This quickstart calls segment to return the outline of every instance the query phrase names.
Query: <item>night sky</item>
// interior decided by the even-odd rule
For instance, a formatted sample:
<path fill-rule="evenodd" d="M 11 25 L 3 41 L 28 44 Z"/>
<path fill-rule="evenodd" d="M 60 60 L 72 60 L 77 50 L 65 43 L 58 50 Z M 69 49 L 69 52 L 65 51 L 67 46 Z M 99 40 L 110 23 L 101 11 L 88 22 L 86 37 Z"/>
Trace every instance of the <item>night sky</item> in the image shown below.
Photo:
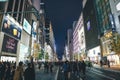
<path fill-rule="evenodd" d="M 45 0 L 45 10 L 47 17 L 51 20 L 53 28 L 55 38 L 56 44 L 57 53 L 58 55 L 62 55 L 63 54 L 65 42 L 67 31 L 68 28 L 72 28 L 72 24 L 74 20 L 75 21 L 78 20 L 81 12 L 82 6 L 81 8 L 82 4 L 82 0 Z"/>

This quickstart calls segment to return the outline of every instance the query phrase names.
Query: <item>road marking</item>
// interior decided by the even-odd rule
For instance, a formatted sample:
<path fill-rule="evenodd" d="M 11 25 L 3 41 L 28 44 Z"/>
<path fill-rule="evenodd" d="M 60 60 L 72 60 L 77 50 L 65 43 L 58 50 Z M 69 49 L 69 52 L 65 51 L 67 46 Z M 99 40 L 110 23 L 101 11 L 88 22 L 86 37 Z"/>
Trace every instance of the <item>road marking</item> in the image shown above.
<path fill-rule="evenodd" d="M 92 69 L 92 70 L 102 74 L 104 72 L 94 69 Z"/>
<path fill-rule="evenodd" d="M 100 76 L 102 76 L 111 80 L 117 80 L 113 78 L 102 74 L 93 72 L 94 73 Z"/>
<path fill-rule="evenodd" d="M 55 76 L 55 80 L 57 80 L 58 76 L 59 68 L 58 68 Z"/>

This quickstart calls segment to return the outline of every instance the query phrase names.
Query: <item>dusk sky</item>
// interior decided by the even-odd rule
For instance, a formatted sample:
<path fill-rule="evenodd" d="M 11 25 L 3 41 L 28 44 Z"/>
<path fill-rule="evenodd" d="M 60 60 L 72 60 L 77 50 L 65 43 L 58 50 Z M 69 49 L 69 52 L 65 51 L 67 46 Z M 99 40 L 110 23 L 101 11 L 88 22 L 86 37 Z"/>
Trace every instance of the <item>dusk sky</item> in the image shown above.
<path fill-rule="evenodd" d="M 65 42 L 67 31 L 68 28 L 72 28 L 73 21 L 79 20 L 78 19 L 79 17 L 81 12 L 82 6 L 81 8 L 82 4 L 82 0 L 45 0 L 45 5 L 46 13 L 47 17 L 51 20 L 53 28 L 55 39 L 56 43 L 57 53 L 59 55 L 63 54 Z"/>

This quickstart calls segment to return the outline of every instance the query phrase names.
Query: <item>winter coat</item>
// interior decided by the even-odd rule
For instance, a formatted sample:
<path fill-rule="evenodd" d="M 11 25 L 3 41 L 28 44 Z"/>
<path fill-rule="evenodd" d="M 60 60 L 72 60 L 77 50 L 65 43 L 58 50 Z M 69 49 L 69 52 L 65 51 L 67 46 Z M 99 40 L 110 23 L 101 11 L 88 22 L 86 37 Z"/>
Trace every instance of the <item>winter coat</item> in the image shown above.
<path fill-rule="evenodd" d="M 23 80 L 23 67 L 19 66 L 20 67 L 17 67 L 16 71 L 15 69 L 14 80 Z"/>
<path fill-rule="evenodd" d="M 28 69 L 27 67 L 24 73 L 24 80 L 35 80 L 34 74 L 35 75 L 33 68 L 28 67 Z"/>

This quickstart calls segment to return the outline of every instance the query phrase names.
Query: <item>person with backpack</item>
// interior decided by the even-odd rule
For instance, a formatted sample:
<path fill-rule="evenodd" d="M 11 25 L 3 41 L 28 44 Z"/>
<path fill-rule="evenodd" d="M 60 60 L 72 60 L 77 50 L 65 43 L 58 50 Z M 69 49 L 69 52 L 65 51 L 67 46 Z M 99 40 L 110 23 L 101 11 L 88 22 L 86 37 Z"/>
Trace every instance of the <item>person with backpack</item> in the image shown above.
<path fill-rule="evenodd" d="M 66 78 L 63 80 L 68 80 L 68 70 L 69 66 L 68 65 L 68 61 L 65 61 L 63 65 L 64 78 Z"/>

